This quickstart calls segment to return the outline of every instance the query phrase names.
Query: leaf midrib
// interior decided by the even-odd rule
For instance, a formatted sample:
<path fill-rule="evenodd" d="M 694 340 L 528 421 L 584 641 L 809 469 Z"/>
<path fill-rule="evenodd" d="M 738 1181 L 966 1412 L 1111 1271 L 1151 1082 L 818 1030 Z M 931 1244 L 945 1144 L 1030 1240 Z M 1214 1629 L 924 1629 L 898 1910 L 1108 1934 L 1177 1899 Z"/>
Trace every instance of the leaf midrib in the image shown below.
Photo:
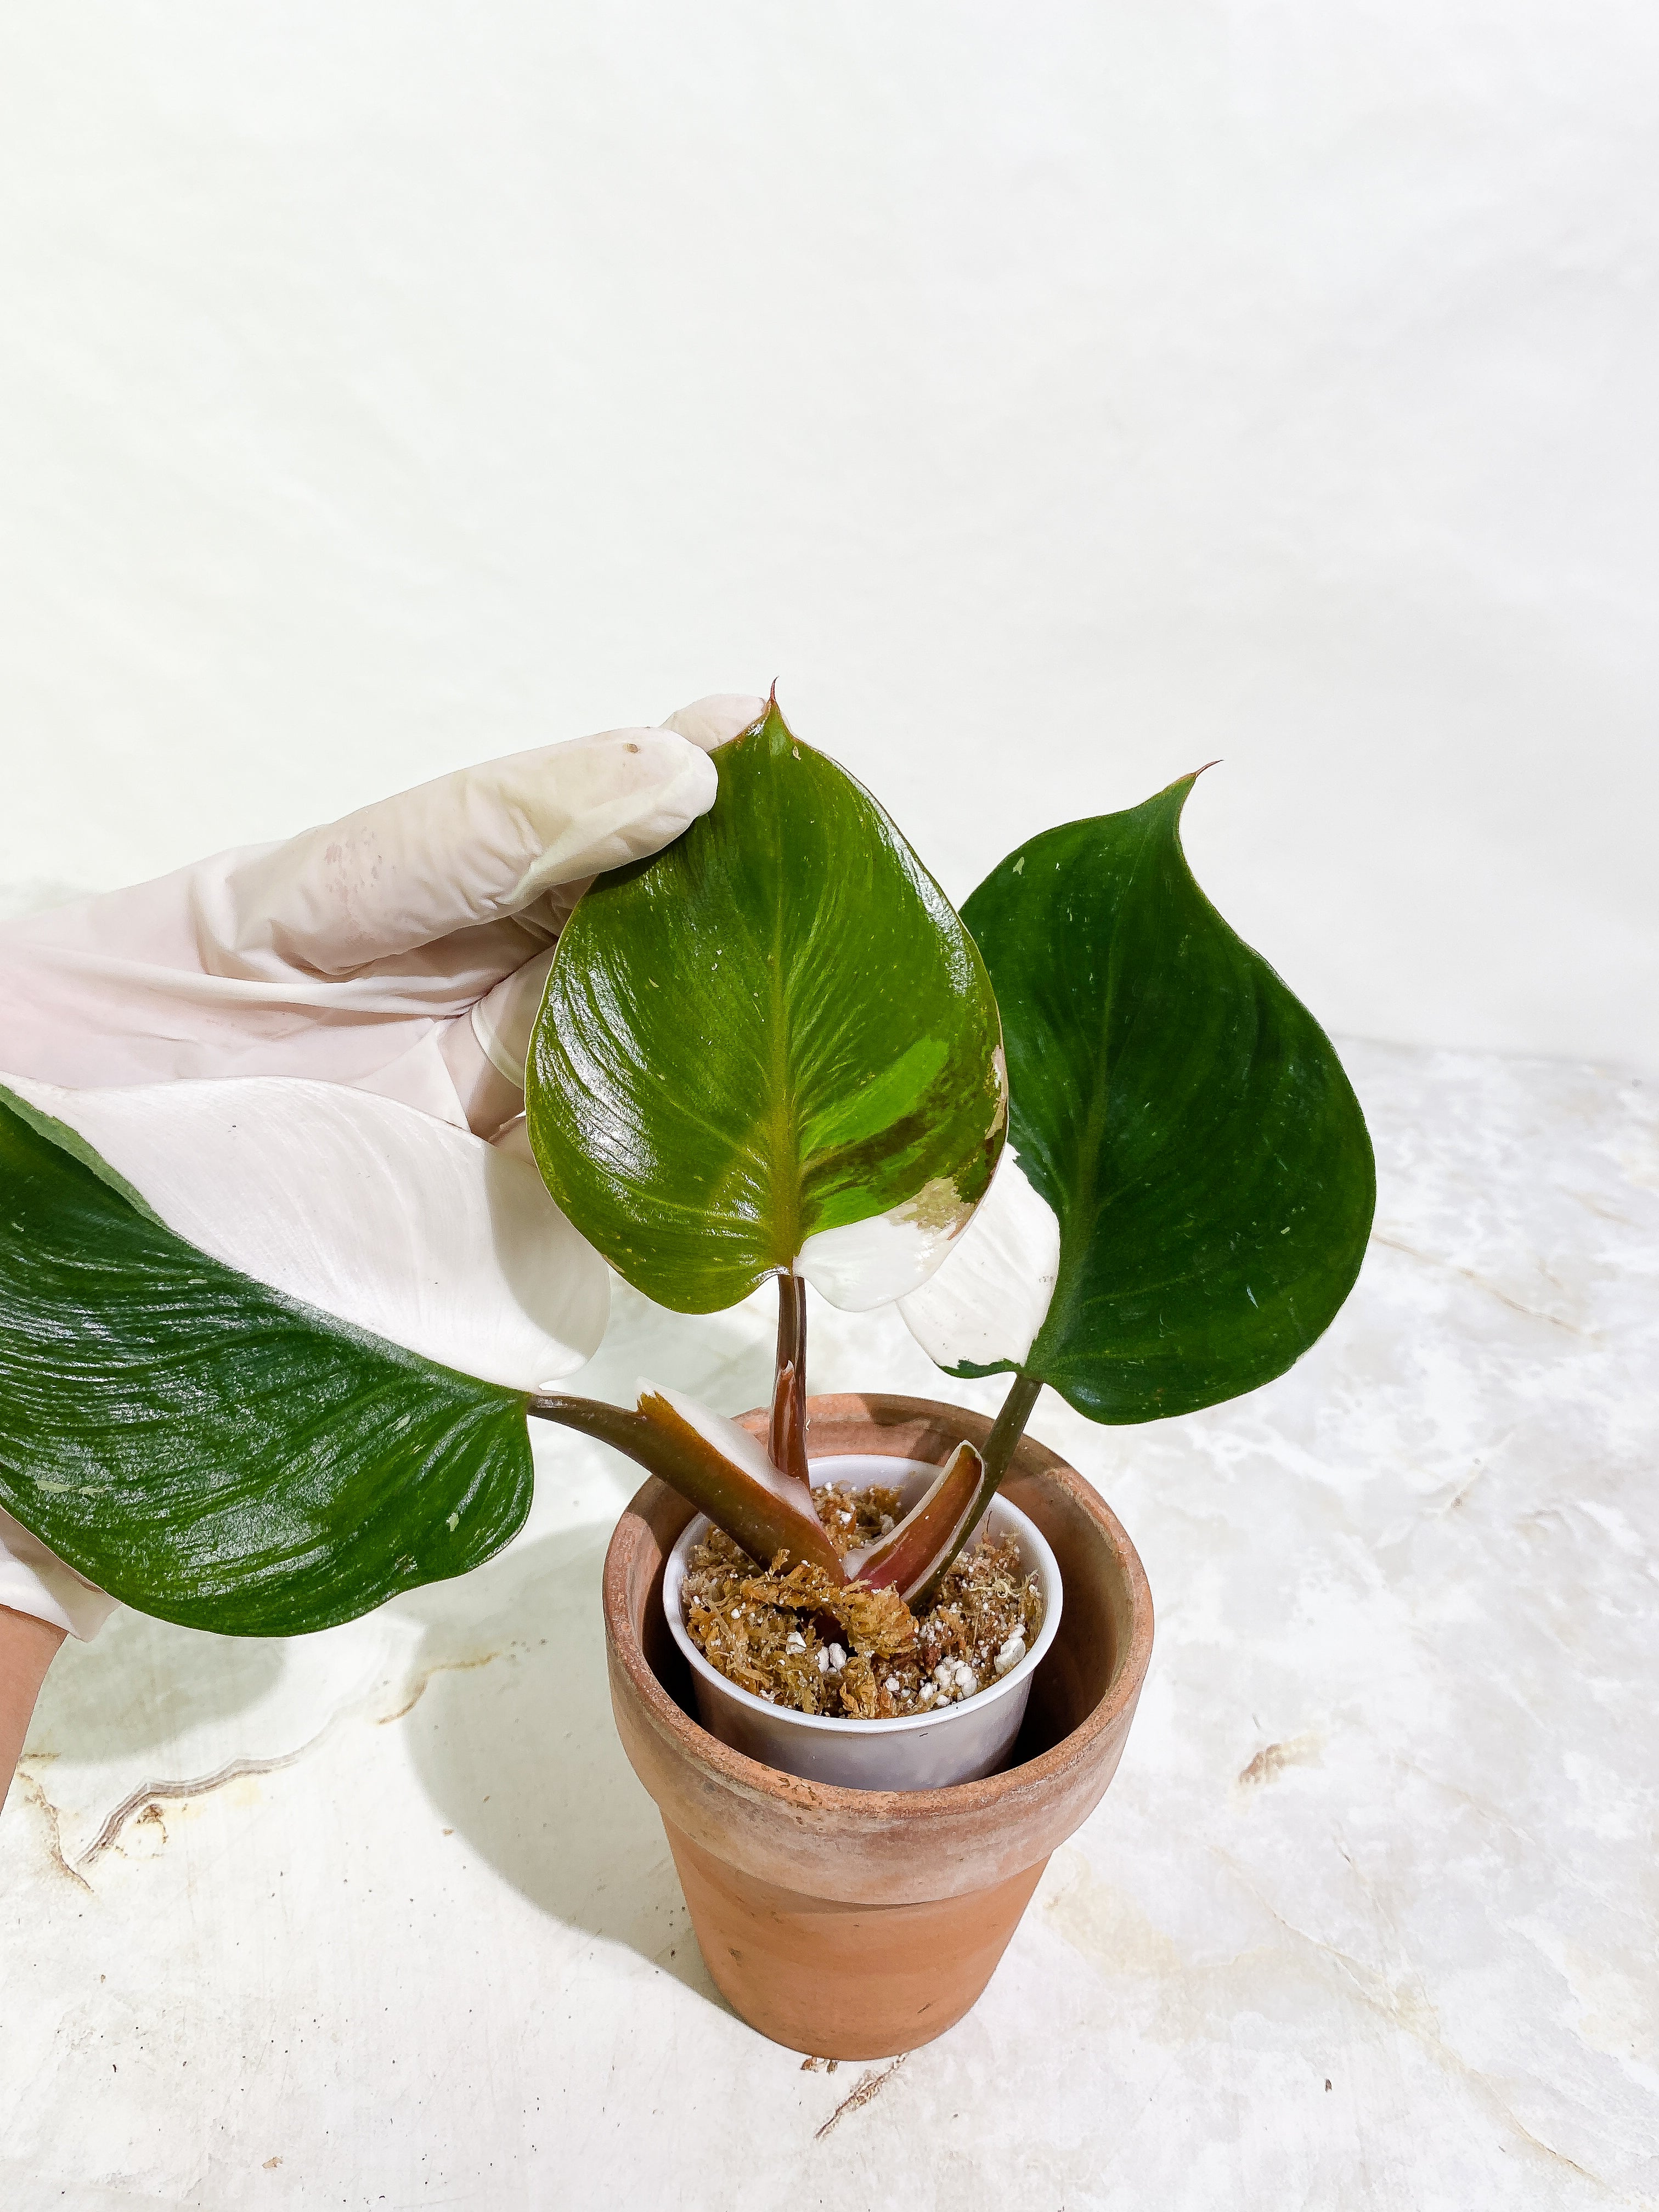
<path fill-rule="evenodd" d="M 770 1055 L 773 1066 L 769 1150 L 771 1168 L 773 1264 L 781 1268 L 792 1266 L 802 1244 L 801 1195 L 799 1156 L 800 1114 L 788 1054 L 787 997 L 784 979 L 784 920 L 783 878 L 786 864 L 781 819 L 774 811 L 773 864 L 777 880 L 771 902 L 771 947 L 768 963 L 770 977 Z"/>

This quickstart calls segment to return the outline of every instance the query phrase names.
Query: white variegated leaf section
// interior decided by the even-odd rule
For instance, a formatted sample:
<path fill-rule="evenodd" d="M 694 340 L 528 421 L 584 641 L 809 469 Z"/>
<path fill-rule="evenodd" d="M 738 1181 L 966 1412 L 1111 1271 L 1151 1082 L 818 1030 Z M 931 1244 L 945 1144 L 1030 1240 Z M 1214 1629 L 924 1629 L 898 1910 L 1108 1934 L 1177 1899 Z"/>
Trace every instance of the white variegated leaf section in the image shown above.
<path fill-rule="evenodd" d="M 684 1393 L 640 1376 L 636 1384 L 638 1400 L 658 1397 L 715 1453 L 732 1465 L 744 1479 L 765 1489 L 796 1512 L 801 1509 L 805 1496 L 799 1482 L 774 1466 L 764 1447 L 745 1429 Z"/>
<path fill-rule="evenodd" d="M 897 1300 L 921 1288 L 939 1267 L 972 1218 L 975 1208 L 959 1199 L 950 1179 L 940 1177 L 926 1186 L 918 1196 L 890 1211 L 859 1222 L 818 1232 L 805 1240 L 796 1264 L 798 1272 L 830 1303 L 844 1310 L 862 1311 Z"/>
<path fill-rule="evenodd" d="M 494 1145 L 395 1101 L 364 1091 L 302 1079 L 250 1078 L 81 1091 L 8 1077 L 9 1086 L 36 1108 L 73 1127 L 185 1240 L 248 1276 L 442 1364 L 514 1389 L 540 1390 L 565 1379 L 598 1349 L 609 1316 L 609 1269 L 550 1198 L 526 1149 Z"/>
<path fill-rule="evenodd" d="M 899 1311 L 922 1348 L 941 1367 L 1023 1361 L 1046 1316 L 1056 1282 L 1060 1254 L 1060 1225 L 1053 1210 L 1027 1180 L 1013 1148 L 1006 1147 L 987 1197 L 935 1274 L 919 1289 L 899 1299 Z"/>

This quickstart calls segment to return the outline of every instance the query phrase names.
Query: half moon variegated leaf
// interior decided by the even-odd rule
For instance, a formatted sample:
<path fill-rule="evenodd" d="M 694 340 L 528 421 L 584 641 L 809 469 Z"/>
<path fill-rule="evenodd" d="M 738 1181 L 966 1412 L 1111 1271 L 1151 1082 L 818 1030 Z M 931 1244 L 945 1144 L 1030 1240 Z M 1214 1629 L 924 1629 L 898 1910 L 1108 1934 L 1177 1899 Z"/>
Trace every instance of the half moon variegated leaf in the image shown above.
<path fill-rule="evenodd" d="M 610 1275 L 604 1261 L 557 1210 L 525 1146 L 494 1145 L 395 1100 L 343 1085 L 286 1078 L 230 1079 L 94 1090 L 72 1089 L 7 1077 L 15 1096 L 74 1131 L 182 1238 L 254 1279 L 437 1362 L 517 1390 L 544 1390 L 570 1375 L 598 1350 L 609 1317 Z"/>
<path fill-rule="evenodd" d="M 1011 1087 L 1011 1152 L 991 1199 L 937 1275 L 901 1307 L 913 1331 L 939 1364 L 963 1376 L 1010 1368 L 1054 1389 L 1092 1419 L 1128 1424 L 1186 1412 L 1237 1395 L 1281 1374 L 1324 1331 L 1352 1288 L 1364 1251 L 1376 1195 L 1371 1150 L 1358 1104 L 1329 1040 L 1267 963 L 1241 941 L 1200 892 L 1182 854 L 1178 822 L 1194 778 L 1186 777 L 1139 808 L 1049 830 L 1007 856 L 963 909 L 992 975 L 1001 1010 Z"/>
<path fill-rule="evenodd" d="M 144 1613 L 220 1632 L 287 1635 L 351 1619 L 398 1591 L 469 1571 L 499 1550 L 525 1518 L 532 1484 L 524 1395 L 464 1375 L 256 1280 L 179 1236 L 129 1179 L 76 1133 L 15 1092 L 0 1087 L 0 1504 L 85 1577 Z"/>
<path fill-rule="evenodd" d="M 937 1364 L 961 1372 L 981 1374 L 1024 1362 L 1048 1313 L 1059 1272 L 1060 1235 L 1055 1212 L 1025 1177 L 1012 1143 L 1006 1146 L 989 1193 L 945 1261 L 927 1284 L 899 1302 L 899 1310 L 912 1333 Z"/>
<path fill-rule="evenodd" d="M 638 1289 L 678 1311 L 708 1311 L 737 1303 L 769 1273 L 794 1267 L 835 1304 L 856 1310 L 893 1299 L 927 1279 L 986 1190 L 1003 1138 L 1005 1104 L 996 1006 L 981 959 L 959 918 L 890 819 L 853 778 L 792 735 L 775 704 L 759 724 L 714 752 L 720 788 L 714 808 L 662 854 L 597 882 L 562 933 L 532 1043 L 526 1111 L 535 1153 L 555 1197 L 573 1222 Z"/>

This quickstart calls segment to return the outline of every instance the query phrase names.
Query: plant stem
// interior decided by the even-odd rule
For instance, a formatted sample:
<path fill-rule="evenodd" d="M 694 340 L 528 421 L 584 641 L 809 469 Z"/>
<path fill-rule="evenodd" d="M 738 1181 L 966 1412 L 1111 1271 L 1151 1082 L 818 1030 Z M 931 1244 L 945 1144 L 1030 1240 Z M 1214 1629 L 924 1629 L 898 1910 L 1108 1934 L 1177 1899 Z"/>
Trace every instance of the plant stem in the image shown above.
<path fill-rule="evenodd" d="M 820 1567 L 834 1583 L 846 1580 L 839 1555 L 818 1520 L 809 1495 L 789 1483 L 775 1483 L 769 1468 L 763 1475 L 726 1454 L 717 1435 L 706 1434 L 657 1393 L 647 1391 L 638 1411 L 564 1394 L 531 1395 L 525 1401 L 528 1414 L 571 1428 L 627 1455 L 677 1491 L 695 1509 L 704 1513 L 754 1559 L 771 1562 L 781 1551 Z"/>
<path fill-rule="evenodd" d="M 544 1394 L 528 1396 L 526 1410 L 534 1417 L 568 1427 L 612 1447 L 657 1474 L 661 1468 L 645 1455 L 646 1449 L 653 1448 L 651 1426 L 640 1413 L 605 1402 L 564 1394 Z"/>
<path fill-rule="evenodd" d="M 954 1544 L 941 1559 L 924 1589 L 910 1599 L 911 1608 L 920 1615 L 933 1602 L 942 1577 L 971 1539 L 1000 1488 L 1042 1386 L 1040 1381 L 1017 1372 L 982 1449 L 983 1474 L 974 1506 Z"/>
<path fill-rule="evenodd" d="M 1042 1382 L 1017 1372 L 1006 1397 L 994 1421 L 982 1453 L 986 1470 L 976 1519 L 989 1502 L 1002 1480 L 1042 1389 Z"/>
<path fill-rule="evenodd" d="M 778 1273 L 779 1314 L 769 1455 L 776 1468 L 811 1488 L 806 1446 L 806 1396 L 805 1376 L 806 1324 L 805 1284 L 790 1269 Z"/>

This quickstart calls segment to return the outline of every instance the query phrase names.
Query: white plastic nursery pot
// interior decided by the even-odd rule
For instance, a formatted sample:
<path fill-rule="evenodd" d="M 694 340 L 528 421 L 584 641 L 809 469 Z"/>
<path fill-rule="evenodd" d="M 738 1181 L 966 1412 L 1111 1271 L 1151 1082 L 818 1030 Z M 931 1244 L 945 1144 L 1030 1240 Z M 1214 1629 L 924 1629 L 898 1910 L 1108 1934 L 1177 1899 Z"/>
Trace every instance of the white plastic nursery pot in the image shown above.
<path fill-rule="evenodd" d="M 696 1515 L 677 1540 L 665 1565 L 662 1600 L 667 1626 L 690 1667 L 699 1719 L 714 1736 L 756 1761 L 811 1779 L 855 1790 L 918 1790 L 975 1780 L 994 1772 L 1012 1753 L 1025 1714 L 1034 1674 L 1058 1632 L 1063 1602 L 1060 1571 L 1053 1552 L 1032 1520 L 999 1494 L 975 1539 L 1017 1537 L 1024 1572 L 1036 1575 L 1044 1612 L 1036 1644 L 1016 1667 L 968 1699 L 927 1713 L 869 1721 L 809 1715 L 771 1704 L 732 1683 L 712 1666 L 693 1641 L 684 1622 L 681 1585 L 692 1552 L 709 1529 L 707 1516 Z M 840 1455 L 811 1462 L 814 1485 L 836 1480 L 857 1491 L 884 1483 L 897 1488 L 908 1511 L 937 1474 L 937 1467 L 879 1455 Z"/>
<path fill-rule="evenodd" d="M 770 2039 L 804 2053 L 852 2058 L 894 2055 L 933 2039 L 963 2015 L 986 1987 L 1053 1850 L 1093 1812 L 1118 1765 L 1150 1657 L 1154 1628 L 1150 1591 L 1133 1547 L 1103 1499 L 1057 1455 L 1027 1437 L 1018 1444 L 1002 1495 L 1035 1525 L 1057 1560 L 1065 1600 L 1052 1642 L 1033 1665 L 1024 1718 L 1010 1759 L 986 1778 L 931 1789 L 846 1788 L 760 1764 L 700 1724 L 691 1668 L 669 1628 L 662 1596 L 668 1559 L 693 1514 L 665 1484 L 647 1481 L 620 1518 L 606 1556 L 603 1595 L 613 1710 L 629 1764 L 658 1805 L 707 1966 L 738 2014 Z M 936 1466 L 961 1437 L 984 1445 L 989 1419 L 941 1404 L 898 1396 L 843 1395 L 808 1402 L 813 1458 L 872 1455 Z M 744 1424 L 764 1438 L 769 1416 L 761 1410 Z"/>

